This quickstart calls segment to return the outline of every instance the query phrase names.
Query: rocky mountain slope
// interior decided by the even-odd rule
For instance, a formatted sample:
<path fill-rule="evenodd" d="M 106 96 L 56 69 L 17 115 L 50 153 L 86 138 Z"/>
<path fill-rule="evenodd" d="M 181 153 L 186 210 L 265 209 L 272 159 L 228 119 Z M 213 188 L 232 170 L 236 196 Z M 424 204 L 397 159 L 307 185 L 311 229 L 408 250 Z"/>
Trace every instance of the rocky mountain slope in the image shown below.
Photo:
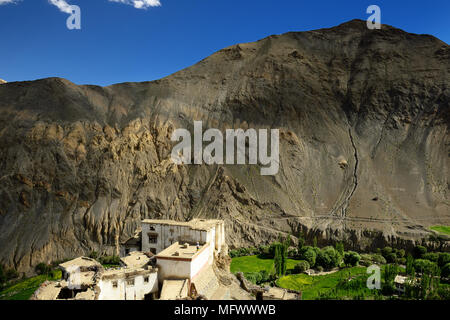
<path fill-rule="evenodd" d="M 160 80 L 141 83 L 124 83 L 106 87 L 74 84 L 64 79 L 52 78 L 28 82 L 12 82 L 0 85 L 0 262 L 26 272 L 34 265 L 96 251 L 113 254 L 119 243 L 131 236 L 142 218 L 166 218 L 184 220 L 196 217 L 221 218 L 226 221 L 227 242 L 232 246 L 257 244 L 272 240 L 280 233 L 306 231 L 309 238 L 317 236 L 320 241 L 342 239 L 350 247 L 363 249 L 384 242 L 396 242 L 405 246 L 429 235 L 428 226 L 438 224 L 450 224 L 449 196 L 450 122 L 450 46 L 432 36 L 411 34 L 386 25 L 380 30 L 368 30 L 364 21 L 354 20 L 333 28 L 271 36 L 256 42 L 236 45 L 222 50 L 193 66 Z M 261 176 L 257 165 L 176 165 L 169 160 L 173 144 L 169 138 L 175 128 L 193 128 L 193 120 L 202 120 L 205 128 L 280 128 L 280 170 L 276 176 Z"/>

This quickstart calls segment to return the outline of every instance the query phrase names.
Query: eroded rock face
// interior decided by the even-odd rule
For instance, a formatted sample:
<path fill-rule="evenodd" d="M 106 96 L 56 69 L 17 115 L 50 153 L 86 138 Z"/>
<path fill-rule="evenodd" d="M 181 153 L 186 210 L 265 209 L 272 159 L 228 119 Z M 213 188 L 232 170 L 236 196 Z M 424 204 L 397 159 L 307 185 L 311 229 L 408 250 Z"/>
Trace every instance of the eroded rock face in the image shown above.
<path fill-rule="evenodd" d="M 64 79 L 53 78 L 27 82 L 8 83 L 0 87 L 0 262 L 26 272 L 35 264 L 86 254 L 93 250 L 110 254 L 116 252 L 118 243 L 131 236 L 142 218 L 165 218 L 185 220 L 197 217 L 220 218 L 226 220 L 226 240 L 232 247 L 271 241 L 280 233 L 307 231 L 308 237 L 319 236 L 319 241 L 343 239 L 349 248 L 363 248 L 391 240 L 406 245 L 427 235 L 429 225 L 450 223 L 449 199 L 450 47 L 432 36 L 410 34 L 385 25 L 381 30 L 367 30 L 364 21 L 352 21 L 334 28 L 272 36 L 254 43 L 241 44 L 224 49 L 193 66 L 158 81 L 139 83 L 126 83 L 105 87 L 76 85 Z M 276 176 L 261 176 L 259 166 L 176 165 L 170 161 L 171 134 L 176 127 L 192 129 L 194 120 L 202 120 L 205 128 L 280 128 L 280 170 Z"/>

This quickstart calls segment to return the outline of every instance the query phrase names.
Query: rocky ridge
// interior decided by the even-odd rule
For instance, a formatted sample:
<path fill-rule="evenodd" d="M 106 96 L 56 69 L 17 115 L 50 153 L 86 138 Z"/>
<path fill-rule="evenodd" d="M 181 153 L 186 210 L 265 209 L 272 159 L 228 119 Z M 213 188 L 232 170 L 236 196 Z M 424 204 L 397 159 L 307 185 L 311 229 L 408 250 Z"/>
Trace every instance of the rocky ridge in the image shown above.
<path fill-rule="evenodd" d="M 348 248 L 365 249 L 388 243 L 407 247 L 431 234 L 429 225 L 450 224 L 449 195 L 450 47 L 432 36 L 411 34 L 387 25 L 380 30 L 367 30 L 364 21 L 354 20 L 332 28 L 270 36 L 257 42 L 240 44 L 223 49 L 193 66 L 157 81 L 138 83 L 125 83 L 104 87 L 74 84 L 67 80 L 58 78 L 6 83 L 0 89 L 0 263 L 28 272 L 36 264 L 87 254 L 93 250 L 109 254 L 115 253 L 120 242 L 132 236 L 142 218 L 191 219 L 197 217 L 225 219 L 227 241 L 231 247 L 272 241 L 281 233 L 305 231 L 309 239 L 316 237 L 323 242 L 344 240 Z M 280 170 L 276 176 L 261 176 L 258 165 L 176 165 L 170 160 L 171 134 L 176 127 L 192 129 L 194 120 L 202 120 L 205 128 L 280 128 Z"/>

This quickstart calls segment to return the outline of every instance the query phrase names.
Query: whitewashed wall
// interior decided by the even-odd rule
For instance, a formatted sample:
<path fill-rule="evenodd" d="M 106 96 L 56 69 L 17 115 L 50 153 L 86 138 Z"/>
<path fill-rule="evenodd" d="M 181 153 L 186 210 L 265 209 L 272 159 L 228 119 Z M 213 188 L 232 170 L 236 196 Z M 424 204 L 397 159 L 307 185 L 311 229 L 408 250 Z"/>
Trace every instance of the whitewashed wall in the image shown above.
<path fill-rule="evenodd" d="M 190 279 L 191 269 L 191 261 L 175 260 L 157 259 L 158 275 L 158 279 L 161 284 L 164 280 L 171 279 Z"/>
<path fill-rule="evenodd" d="M 146 275 L 138 275 L 134 277 L 134 286 L 127 285 L 127 280 L 123 278 L 115 280 L 115 279 L 100 280 L 99 283 L 100 290 L 99 300 L 143 300 L 145 295 L 149 293 L 154 293 L 158 291 L 158 281 L 156 272 L 153 272 Z M 119 282 L 117 288 L 113 288 L 113 282 L 115 281 Z M 148 284 L 144 282 L 144 277 L 149 276 Z"/>
<path fill-rule="evenodd" d="M 206 265 L 211 265 L 213 262 L 213 257 L 214 257 L 213 253 L 214 247 L 211 247 L 211 246 L 199 253 L 199 255 L 194 258 L 191 264 L 190 277 L 190 279 L 194 278 Z"/>
<path fill-rule="evenodd" d="M 209 232 L 202 230 L 196 230 L 192 229 L 188 226 L 164 225 L 159 224 L 155 224 L 151 225 L 143 222 L 142 227 L 142 251 L 149 252 L 151 248 L 155 248 L 157 253 L 162 251 L 177 241 L 181 243 L 187 242 L 192 243 L 198 242 L 202 244 L 207 242 L 210 237 Z M 158 234 L 157 244 L 153 244 L 149 242 L 149 233 L 154 233 Z M 155 230 L 149 230 L 152 225 Z"/>
<path fill-rule="evenodd" d="M 193 260 L 182 260 L 174 258 L 168 259 L 161 259 L 161 258 L 157 260 L 158 274 L 158 278 L 160 283 L 167 279 L 191 279 L 197 275 L 206 265 L 211 265 L 213 262 L 213 255 L 209 246 L 201 251 Z"/>

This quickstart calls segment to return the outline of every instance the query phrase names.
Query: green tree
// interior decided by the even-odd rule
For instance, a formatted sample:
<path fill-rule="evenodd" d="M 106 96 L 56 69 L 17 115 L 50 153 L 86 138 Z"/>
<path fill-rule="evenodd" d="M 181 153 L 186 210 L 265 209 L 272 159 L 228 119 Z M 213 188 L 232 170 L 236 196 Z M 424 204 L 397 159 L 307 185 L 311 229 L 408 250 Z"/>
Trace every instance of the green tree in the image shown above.
<path fill-rule="evenodd" d="M 274 245 L 274 264 L 275 272 L 277 277 L 281 277 L 282 273 L 282 263 L 281 258 L 282 260 L 281 254 L 280 245 L 276 245 L 275 247 Z"/>
<path fill-rule="evenodd" d="M 35 266 L 35 270 L 37 274 L 49 274 L 51 270 L 51 266 L 48 265 L 44 263 L 39 263 L 39 264 Z"/>
<path fill-rule="evenodd" d="M 397 257 L 396 253 L 392 252 L 391 252 L 387 254 L 386 254 L 385 258 L 388 263 L 396 263 L 397 261 Z"/>
<path fill-rule="evenodd" d="M 300 252 L 304 246 L 305 245 L 305 241 L 303 232 L 301 230 L 299 233 L 298 240 L 298 244 L 297 249 L 298 247 L 298 252 Z"/>
<path fill-rule="evenodd" d="M 441 272 L 441 277 L 446 278 L 450 278 L 450 262 L 448 263 L 442 267 Z"/>
<path fill-rule="evenodd" d="M 406 262 L 406 274 L 409 276 L 413 276 L 415 272 L 414 265 L 414 260 L 411 254 L 408 254 Z"/>
<path fill-rule="evenodd" d="M 382 265 L 382 264 L 386 264 L 387 262 L 385 258 L 380 254 L 372 254 L 371 256 L 372 260 L 374 263 Z"/>
<path fill-rule="evenodd" d="M 270 258 L 275 258 L 276 250 L 276 248 L 280 245 L 282 244 L 278 241 L 274 241 L 276 242 L 271 243 L 269 249 L 269 254 Z"/>
<path fill-rule="evenodd" d="M 431 274 L 434 273 L 437 268 L 437 264 L 431 261 L 423 259 L 416 259 L 414 262 L 414 269 L 418 272 L 422 274 L 427 273 L 427 274 Z"/>
<path fill-rule="evenodd" d="M 405 250 L 403 249 L 399 249 L 401 250 L 397 250 L 396 253 L 397 257 L 400 258 L 404 258 L 406 253 L 405 254 Z"/>
<path fill-rule="evenodd" d="M 316 259 L 317 255 L 315 251 L 312 247 L 308 246 L 306 246 L 302 248 L 302 250 L 299 255 L 300 259 L 303 260 L 307 261 L 309 263 L 310 267 L 314 267 L 316 263 Z"/>
<path fill-rule="evenodd" d="M 361 256 L 356 252 L 352 251 L 348 251 L 344 253 L 344 263 L 349 266 L 357 266 L 361 258 Z"/>
<path fill-rule="evenodd" d="M 430 252 L 429 253 L 423 254 L 422 259 L 428 260 L 434 262 L 436 262 L 437 263 L 439 258 L 439 254 L 438 253 Z"/>
<path fill-rule="evenodd" d="M 329 246 L 322 248 L 318 255 L 317 256 L 316 260 L 316 264 L 321 266 L 326 269 L 331 269 L 340 265 L 342 258 L 337 250 L 330 246 Z"/>
<path fill-rule="evenodd" d="M 295 265 L 294 270 L 294 272 L 297 273 L 301 273 L 309 269 L 310 268 L 310 264 L 307 262 L 309 261 L 301 260 Z"/>
<path fill-rule="evenodd" d="M 413 255 L 415 259 L 421 259 L 423 255 L 427 253 L 427 251 L 426 247 L 419 245 L 417 245 L 413 250 Z"/>
<path fill-rule="evenodd" d="M 339 243 L 336 243 L 335 247 L 337 251 L 338 251 L 341 256 L 344 256 L 344 244 L 341 242 L 337 242 Z"/>
<path fill-rule="evenodd" d="M 385 266 L 383 277 L 384 282 L 383 283 L 382 290 L 384 294 L 389 295 L 393 293 L 395 289 L 394 284 L 394 280 L 397 274 L 398 274 L 398 270 L 397 266 L 392 264 L 389 264 Z"/>
<path fill-rule="evenodd" d="M 392 247 L 386 246 L 388 247 L 384 247 L 381 252 L 381 253 L 383 256 L 383 257 L 387 259 L 387 256 L 391 254 L 393 251 Z"/>
<path fill-rule="evenodd" d="M 442 253 L 439 253 L 438 263 L 439 267 L 442 267 L 448 263 L 450 263 L 450 253 L 444 252 L 440 252 Z"/>
<path fill-rule="evenodd" d="M 274 256 L 274 262 L 276 274 L 279 277 L 284 276 L 286 273 L 287 267 L 287 263 L 288 249 L 290 245 L 291 241 L 290 235 L 285 238 L 283 238 L 280 234 L 279 242 L 275 243 Z"/>
<path fill-rule="evenodd" d="M 439 279 L 440 274 L 439 269 L 436 264 L 433 263 L 433 265 L 423 271 L 420 282 L 420 298 L 425 299 L 435 299 L 439 288 L 440 282 L 440 277 Z M 425 260 L 423 260 L 429 262 L 431 261 Z"/>

